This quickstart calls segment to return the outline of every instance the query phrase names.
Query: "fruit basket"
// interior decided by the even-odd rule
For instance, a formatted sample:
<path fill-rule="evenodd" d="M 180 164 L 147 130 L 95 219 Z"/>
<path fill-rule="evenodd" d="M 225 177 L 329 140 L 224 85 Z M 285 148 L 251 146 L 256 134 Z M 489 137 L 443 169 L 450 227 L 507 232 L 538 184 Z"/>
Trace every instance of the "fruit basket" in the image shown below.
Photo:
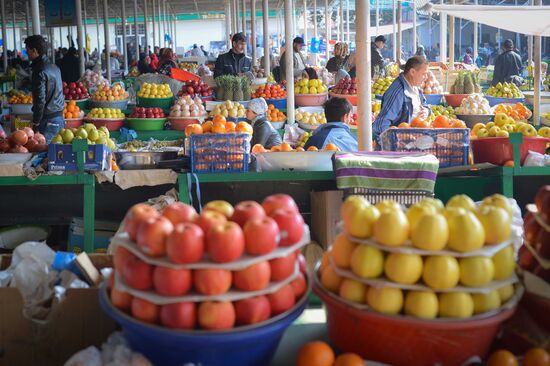
<path fill-rule="evenodd" d="M 463 99 L 467 98 L 470 94 L 445 94 L 444 97 L 447 104 L 448 105 L 455 108 L 460 106 L 462 102 Z"/>
<path fill-rule="evenodd" d="M 10 107 L 10 113 L 16 115 L 32 115 L 32 104 L 11 104 Z"/>
<path fill-rule="evenodd" d="M 127 109 L 128 104 L 128 100 L 123 100 L 105 101 L 101 101 L 90 99 L 87 104 L 88 104 L 89 109 L 96 108 L 112 108 L 119 109 L 123 111 Z"/>
<path fill-rule="evenodd" d="M 424 94 L 424 96 L 428 105 L 440 105 L 442 101 L 443 95 L 444 94 Z"/>
<path fill-rule="evenodd" d="M 277 121 L 279 122 L 268 121 L 272 126 L 273 128 L 277 130 L 278 129 L 283 129 L 286 122 L 287 121 Z"/>
<path fill-rule="evenodd" d="M 77 128 L 81 126 L 82 124 L 84 119 L 82 118 L 68 118 L 70 119 L 65 119 L 65 128 Z"/>
<path fill-rule="evenodd" d="M 127 118 L 127 123 L 128 127 L 137 131 L 159 131 L 164 129 L 164 125 L 167 119 L 168 118 Z"/>
<path fill-rule="evenodd" d="M 333 151 L 319 151 L 317 152 L 268 152 L 256 154 L 257 165 L 260 171 L 333 171 L 332 161 Z"/>
<path fill-rule="evenodd" d="M 137 105 L 141 107 L 156 108 L 161 108 L 166 111 L 169 110 L 173 103 L 174 99 L 173 97 L 163 98 L 148 98 L 138 97 L 137 100 Z"/>
<path fill-rule="evenodd" d="M 296 94 L 295 97 L 295 102 L 297 106 L 321 106 L 327 101 L 328 97 L 328 93 L 322 93 L 320 94 Z"/>
<path fill-rule="evenodd" d="M 461 120 L 465 122 L 467 127 L 469 128 L 473 128 L 476 123 L 487 123 L 493 121 L 495 116 L 494 114 L 482 115 L 471 115 L 457 114 L 456 117 Z"/>
<path fill-rule="evenodd" d="M 512 104 L 523 103 L 525 102 L 525 98 L 507 98 L 495 97 L 487 95 L 484 97 L 488 100 L 491 107 L 495 106 L 499 104 Z"/>
<path fill-rule="evenodd" d="M 330 96 L 333 97 L 343 98 L 348 100 L 353 106 L 357 106 L 358 100 L 357 101 L 358 96 L 356 94 L 350 95 L 352 94 L 340 94 L 330 93 Z"/>
<path fill-rule="evenodd" d="M 82 110 L 87 109 L 87 105 L 88 105 L 89 98 L 85 98 L 87 99 L 75 100 L 76 105 Z"/>
<path fill-rule="evenodd" d="M 514 161 L 513 150 L 513 145 L 509 143 L 509 137 L 489 137 L 487 138 L 480 138 L 471 140 L 471 142 L 473 153 L 474 163 L 478 164 L 483 163 L 489 163 L 497 165 L 503 165 L 508 161 Z M 546 146 L 550 139 L 539 137 L 531 137 L 523 136 L 523 142 L 520 146 L 520 162 L 522 165 L 530 150 L 531 151 L 545 154 Z"/>
<path fill-rule="evenodd" d="M 307 131 L 312 131 L 316 129 L 321 125 L 319 124 L 311 124 L 300 122 L 297 123 L 300 128 Z"/>
<path fill-rule="evenodd" d="M 94 124 L 97 128 L 104 126 L 110 131 L 117 131 L 124 126 L 125 118 L 97 118 L 89 119 L 85 119 L 85 122 Z"/>
<path fill-rule="evenodd" d="M 184 131 L 186 127 L 192 124 L 201 124 L 204 120 L 205 116 L 201 117 L 168 117 L 168 121 L 169 121 L 172 129 L 175 130 Z"/>
<path fill-rule="evenodd" d="M 247 172 L 250 156 L 250 135 L 243 133 L 236 133 L 238 134 L 191 135 L 190 142 L 191 169 L 193 173 L 230 172 Z"/>

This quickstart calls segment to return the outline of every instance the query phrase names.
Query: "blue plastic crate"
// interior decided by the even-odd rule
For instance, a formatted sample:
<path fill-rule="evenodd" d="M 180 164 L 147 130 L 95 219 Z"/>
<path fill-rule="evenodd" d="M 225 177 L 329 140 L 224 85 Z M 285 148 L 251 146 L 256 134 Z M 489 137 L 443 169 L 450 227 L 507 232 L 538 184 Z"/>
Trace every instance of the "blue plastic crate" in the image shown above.
<path fill-rule="evenodd" d="M 267 99 L 266 102 L 269 106 L 269 104 L 273 104 L 275 108 L 279 109 L 280 110 L 286 110 L 287 108 L 287 98 L 280 98 L 276 99 Z"/>
<path fill-rule="evenodd" d="M 189 145 L 191 160 L 191 169 L 193 173 L 237 172 L 247 172 L 250 156 L 250 135 L 245 133 L 240 133 L 236 134 L 213 134 L 191 135 Z"/>
<path fill-rule="evenodd" d="M 443 96 L 442 94 L 424 94 L 424 96 L 428 105 L 441 105 Z"/>
<path fill-rule="evenodd" d="M 523 103 L 525 102 L 525 98 L 509 98 L 495 97 L 486 95 L 485 97 L 488 101 L 490 106 L 493 107 L 500 104 L 512 104 Z"/>
<path fill-rule="evenodd" d="M 73 146 L 70 144 L 50 144 L 48 147 L 48 169 L 51 171 L 76 171 L 77 169 L 76 155 L 73 151 Z M 99 145 L 88 145 L 88 150 L 85 157 L 84 169 L 90 171 L 110 170 L 111 164 L 111 158 L 112 152 L 107 146 L 98 144 Z"/>
<path fill-rule="evenodd" d="M 459 166 L 468 164 L 468 159 L 470 140 L 470 129 L 449 129 L 400 128 L 396 129 L 387 129 L 381 136 L 381 149 L 387 151 L 410 152 L 416 152 L 431 153 L 437 157 L 441 167 Z"/>

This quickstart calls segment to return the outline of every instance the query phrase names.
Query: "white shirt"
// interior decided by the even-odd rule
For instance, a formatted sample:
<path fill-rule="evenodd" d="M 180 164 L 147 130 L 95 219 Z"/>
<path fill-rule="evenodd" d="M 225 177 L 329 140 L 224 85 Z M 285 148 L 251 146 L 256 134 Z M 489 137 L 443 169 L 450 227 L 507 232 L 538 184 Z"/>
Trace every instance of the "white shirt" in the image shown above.
<path fill-rule="evenodd" d="M 413 118 L 418 116 L 423 109 L 423 108 L 420 97 L 420 90 L 418 87 L 412 86 L 410 84 L 406 78 L 404 78 L 406 82 L 405 87 L 405 95 L 411 98 L 413 107 Z"/>

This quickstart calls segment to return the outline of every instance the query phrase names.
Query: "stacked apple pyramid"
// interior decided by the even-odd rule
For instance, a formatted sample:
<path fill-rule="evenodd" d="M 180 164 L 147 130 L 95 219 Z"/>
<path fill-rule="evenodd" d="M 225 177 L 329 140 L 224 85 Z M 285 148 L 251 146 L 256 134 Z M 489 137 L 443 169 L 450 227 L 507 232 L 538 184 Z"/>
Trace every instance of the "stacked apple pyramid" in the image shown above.
<path fill-rule="evenodd" d="M 329 291 L 338 294 L 342 300 L 363 308 L 387 314 L 403 314 L 414 317 L 429 319 L 438 318 L 467 318 L 496 312 L 507 303 L 512 304 L 515 300 L 515 263 L 513 239 L 519 237 L 518 228 L 512 227 L 512 209 L 505 196 L 497 195 L 486 198 L 478 207 L 468 196 L 460 195 L 452 198 L 445 208 L 440 200 L 428 198 L 412 206 L 406 211 L 395 201 L 382 201 L 372 206 L 363 196 L 349 196 L 341 208 L 344 232 L 339 235 L 321 262 L 319 273 L 322 286 Z"/>
<path fill-rule="evenodd" d="M 173 203 L 160 212 L 146 204 L 138 204 L 129 209 L 124 222 L 125 233 L 114 236 L 112 243 L 116 248 L 114 257 L 115 275 L 111 277 L 111 300 L 114 306 L 139 320 L 176 329 L 190 329 L 219 330 L 259 323 L 292 309 L 306 293 L 305 261 L 300 252 L 301 247 L 309 242 L 309 232 L 294 200 L 288 195 L 278 194 L 266 198 L 261 205 L 253 201 L 244 201 L 233 207 L 226 201 L 213 201 L 207 204 L 199 216 L 192 206 L 181 203 Z"/>

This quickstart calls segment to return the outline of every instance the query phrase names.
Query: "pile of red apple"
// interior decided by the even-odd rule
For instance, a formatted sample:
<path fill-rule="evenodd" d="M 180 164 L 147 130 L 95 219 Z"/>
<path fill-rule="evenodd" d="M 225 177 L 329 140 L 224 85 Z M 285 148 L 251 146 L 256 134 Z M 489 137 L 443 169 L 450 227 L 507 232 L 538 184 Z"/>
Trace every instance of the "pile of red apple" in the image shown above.
<path fill-rule="evenodd" d="M 166 117 L 164 112 L 162 108 L 152 108 L 138 107 L 134 107 L 131 114 L 129 118 L 164 118 Z"/>
<path fill-rule="evenodd" d="M 0 137 L 0 153 L 25 153 L 42 152 L 47 151 L 47 146 L 45 138 L 41 133 L 36 133 L 29 127 L 22 128 L 24 129 L 14 131 L 9 137 L 5 138 Z"/>
<path fill-rule="evenodd" d="M 111 285 L 111 300 L 114 306 L 142 321 L 177 329 L 193 329 L 218 330 L 259 323 L 291 309 L 306 292 L 305 261 L 298 249 L 283 257 L 263 260 L 259 257 L 270 253 L 280 246 L 290 247 L 300 242 L 304 233 L 304 222 L 293 199 L 287 195 L 278 194 L 266 198 L 261 205 L 253 201 L 244 201 L 233 207 L 225 201 L 213 201 L 206 205 L 200 216 L 192 206 L 181 203 L 175 203 L 168 206 L 160 213 L 147 204 L 138 204 L 132 207 L 126 216 L 124 226 L 129 238 L 136 243 L 140 251 L 150 257 L 166 257 L 169 262 L 183 266 L 172 268 L 151 264 L 140 259 L 124 246 L 117 246 L 114 258 L 115 271 L 127 287 L 140 291 L 153 291 L 166 298 L 195 294 L 208 298 L 225 294 L 231 289 L 242 292 L 259 291 L 265 289 L 274 282 L 288 281 L 295 274 L 296 262 L 301 270 L 297 277 L 274 292 L 266 295 L 249 297 L 238 301 L 175 302 L 168 305 L 157 305 L 145 299 L 136 297 L 121 291 Z M 240 260 L 245 254 L 259 258 L 250 266 L 233 270 L 220 268 L 219 263 L 230 263 Z M 200 262 L 212 265 L 191 270 L 187 265 Z"/>
<path fill-rule="evenodd" d="M 550 227 L 550 185 L 546 185 L 539 189 L 535 199 L 535 205 L 537 209 L 537 213 L 532 212 L 528 212 L 524 219 L 524 236 L 531 248 L 535 250 L 539 257 L 546 261 L 550 261 L 550 230 L 547 229 Z M 525 244 L 519 249 L 519 265 L 525 270 L 531 272 L 550 284 L 550 268 L 545 269 Z M 536 216 L 537 215 L 538 219 L 546 223 L 546 228 L 541 225 Z"/>
<path fill-rule="evenodd" d="M 88 99 L 89 97 L 88 89 L 86 87 L 83 83 L 79 81 L 80 82 L 73 82 L 69 83 L 63 82 L 63 92 L 65 100 L 79 100 Z"/>
<path fill-rule="evenodd" d="M 178 94 L 179 97 L 188 95 L 192 97 L 198 96 L 201 97 L 207 97 L 213 95 L 213 89 L 209 85 L 205 83 L 201 80 L 190 80 L 186 81 L 184 85 Z"/>
<path fill-rule="evenodd" d="M 348 77 L 341 79 L 337 85 L 332 89 L 332 93 L 334 94 L 341 95 L 356 95 L 357 93 L 357 82 L 356 78 L 351 78 Z"/>

